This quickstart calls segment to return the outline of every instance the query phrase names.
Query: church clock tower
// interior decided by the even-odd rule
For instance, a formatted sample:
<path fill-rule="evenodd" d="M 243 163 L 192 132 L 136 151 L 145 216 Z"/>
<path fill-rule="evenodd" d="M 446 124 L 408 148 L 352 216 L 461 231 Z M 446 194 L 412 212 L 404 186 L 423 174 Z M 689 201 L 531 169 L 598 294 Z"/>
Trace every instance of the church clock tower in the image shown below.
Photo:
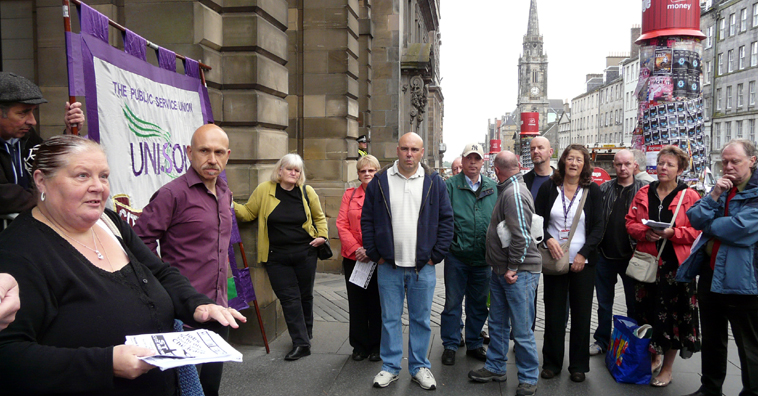
<path fill-rule="evenodd" d="M 545 132 L 547 125 L 547 112 L 549 104 L 547 93 L 547 57 L 543 49 L 543 38 L 539 33 L 539 26 L 536 0 L 531 0 L 527 33 L 523 39 L 523 48 L 518 67 L 519 73 L 518 106 L 519 112 L 538 112 L 540 133 Z"/>

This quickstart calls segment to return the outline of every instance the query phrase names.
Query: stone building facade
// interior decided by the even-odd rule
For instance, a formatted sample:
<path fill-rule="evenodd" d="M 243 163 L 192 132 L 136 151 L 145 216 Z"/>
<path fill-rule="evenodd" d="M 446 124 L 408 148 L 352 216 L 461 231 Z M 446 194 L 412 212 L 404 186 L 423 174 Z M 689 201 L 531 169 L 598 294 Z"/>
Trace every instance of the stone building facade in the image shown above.
<path fill-rule="evenodd" d="M 444 97 L 439 83 L 440 13 L 438 0 L 91 0 L 85 2 L 115 21 L 165 48 L 198 60 L 213 67 L 205 74 L 215 121 L 229 133 L 232 154 L 226 173 L 236 201 L 244 203 L 258 184 L 268 179 L 274 163 L 289 151 L 298 153 L 304 157 L 308 184 L 316 188 L 328 218 L 335 259 L 319 263 L 319 271 L 341 272 L 340 246 L 335 223 L 343 190 L 356 180 L 357 136 L 365 134 L 370 138 L 369 152 L 386 165 L 395 159 L 398 136 L 413 130 L 425 139 L 426 163 L 439 168 L 445 148 L 442 136 Z M 38 129 L 45 138 L 63 130 L 63 104 L 67 99 L 67 80 L 60 0 L 9 0 L 0 2 L 0 70 L 17 72 L 36 82 L 50 103 L 40 107 Z M 257 227 L 252 224 L 239 224 L 269 341 L 287 330 L 281 310 L 262 265 L 256 263 Z M 263 339 L 254 319 L 232 334 L 236 342 L 261 344 Z M 120 32 L 110 27 L 111 45 L 122 47 Z M 148 61 L 158 64 L 152 51 L 148 51 Z M 73 30 L 78 32 L 78 20 L 73 12 Z"/>
<path fill-rule="evenodd" d="M 721 149 L 730 139 L 743 138 L 756 142 L 756 123 L 758 119 L 757 87 L 758 73 L 758 2 L 746 0 L 730 0 L 707 2 L 701 12 L 701 29 L 706 35 L 703 58 L 704 74 L 703 93 L 706 113 L 705 132 L 710 137 L 711 169 L 717 178 L 721 173 Z"/>

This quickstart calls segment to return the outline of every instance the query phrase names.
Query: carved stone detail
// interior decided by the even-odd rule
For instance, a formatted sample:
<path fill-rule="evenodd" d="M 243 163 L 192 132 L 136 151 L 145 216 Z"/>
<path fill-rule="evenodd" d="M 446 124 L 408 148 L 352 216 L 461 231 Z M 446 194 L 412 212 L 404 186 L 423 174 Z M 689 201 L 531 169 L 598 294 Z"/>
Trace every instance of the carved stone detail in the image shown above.
<path fill-rule="evenodd" d="M 411 105 L 410 118 L 410 125 L 413 130 L 417 131 L 424 119 L 424 114 L 426 111 L 428 91 L 428 87 L 424 83 L 424 81 L 421 75 L 416 75 L 410 78 L 410 91 L 411 96 L 410 101 Z"/>

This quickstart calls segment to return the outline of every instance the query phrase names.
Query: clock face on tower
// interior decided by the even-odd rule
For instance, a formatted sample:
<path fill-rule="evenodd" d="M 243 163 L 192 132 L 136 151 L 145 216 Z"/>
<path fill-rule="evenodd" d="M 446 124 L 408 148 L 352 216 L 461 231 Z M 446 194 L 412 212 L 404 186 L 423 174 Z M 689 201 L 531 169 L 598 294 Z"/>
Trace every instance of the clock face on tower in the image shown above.
<path fill-rule="evenodd" d="M 539 87 L 533 86 L 530 91 L 532 96 L 536 96 L 538 95 L 540 91 Z"/>

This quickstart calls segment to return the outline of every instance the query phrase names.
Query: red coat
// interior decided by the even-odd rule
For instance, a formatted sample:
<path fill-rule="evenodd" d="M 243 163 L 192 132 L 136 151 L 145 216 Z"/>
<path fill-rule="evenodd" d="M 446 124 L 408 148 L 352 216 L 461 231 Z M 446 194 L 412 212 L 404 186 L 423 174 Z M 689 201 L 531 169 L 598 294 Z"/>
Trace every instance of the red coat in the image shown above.
<path fill-rule="evenodd" d="M 336 223 L 341 244 L 341 255 L 346 258 L 356 260 L 355 251 L 363 246 L 361 226 L 361 216 L 365 195 L 365 190 L 361 185 L 360 187 L 347 189 L 343 196 Z"/>
<path fill-rule="evenodd" d="M 692 189 L 688 188 L 676 194 L 669 207 L 672 213 L 676 211 L 676 207 L 682 193 L 686 193 L 675 222 L 674 234 L 667 243 L 672 243 L 680 266 L 686 260 L 690 253 L 691 246 L 701 232 L 692 227 L 686 213 L 691 206 L 700 199 L 699 194 Z M 646 240 L 645 235 L 649 228 L 641 223 L 642 219 L 649 219 L 648 200 L 649 185 L 643 187 L 637 192 L 625 218 L 627 231 L 631 237 L 638 241 L 636 249 L 654 256 L 659 255 L 655 242 Z"/>

